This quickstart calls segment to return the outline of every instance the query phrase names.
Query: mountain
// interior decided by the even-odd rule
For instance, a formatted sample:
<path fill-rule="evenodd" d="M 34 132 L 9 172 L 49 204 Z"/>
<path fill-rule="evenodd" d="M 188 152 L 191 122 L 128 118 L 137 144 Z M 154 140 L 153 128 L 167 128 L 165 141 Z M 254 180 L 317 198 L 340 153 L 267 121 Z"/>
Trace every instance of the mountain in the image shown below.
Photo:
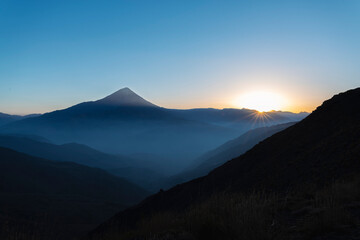
<path fill-rule="evenodd" d="M 229 141 L 215 149 L 208 152 L 203 155 L 194 161 L 193 165 L 183 172 L 169 178 L 166 183 L 166 186 L 173 186 L 176 184 L 182 183 L 208 174 L 212 170 L 232 159 L 239 156 L 247 151 L 253 147 L 260 142 L 271 136 L 276 133 L 281 131 L 295 124 L 293 121 L 289 123 L 282 124 L 266 127 L 262 127 L 251 130 L 247 132 L 239 137 Z"/>
<path fill-rule="evenodd" d="M 112 213 L 137 202 L 147 195 L 146 191 L 133 184 L 99 169 L 87 167 L 69 162 L 56 162 L 34 157 L 0 147 L 0 224 L 1 228 L 0 235 L 1 239 L 10 239 L 15 236 L 20 236 L 15 239 L 38 239 L 69 239 L 69 236 L 76 236 L 89 229 L 109 217 Z"/>
<path fill-rule="evenodd" d="M 11 122 L 14 121 L 21 119 L 21 116 L 11 115 L 6 114 L 4 113 L 0 113 L 0 126 Z"/>
<path fill-rule="evenodd" d="M 159 159 L 165 159 L 160 164 L 163 168 L 162 174 L 174 174 L 188 166 L 191 160 L 252 128 L 286 122 L 294 120 L 287 116 L 274 118 L 269 117 L 272 113 L 260 114 L 251 110 L 203 110 L 204 114 L 197 114 L 198 110 L 175 110 L 159 107 L 143 99 L 128 88 L 124 88 L 100 100 L 78 104 L 69 108 L 44 114 L 40 116 L 13 122 L 4 126 L 0 127 L 0 132 L 4 134 L 30 134 L 43 136 L 56 144 L 62 144 L 70 142 L 74 142 L 87 145 L 98 150 L 114 154 L 133 155 L 144 155 L 144 161 L 152 162 L 153 156 L 159 156 Z M 205 117 L 212 113 L 214 117 Z M 215 117 L 221 120 L 215 121 Z"/>
<path fill-rule="evenodd" d="M 29 136 L 0 135 L 0 147 L 7 148 L 33 156 L 55 161 L 72 162 L 92 167 L 101 168 L 110 172 L 117 176 L 124 178 L 141 186 L 147 188 L 152 185 L 152 181 L 160 181 L 160 175 L 154 170 L 147 169 L 150 168 L 158 169 L 159 167 L 155 164 L 149 164 L 143 161 L 125 156 L 107 154 L 91 148 L 85 145 L 73 143 L 59 145 L 53 144 L 43 140 L 41 137 Z M 147 178 L 146 182 L 144 179 L 145 175 Z"/>
<path fill-rule="evenodd" d="M 96 102 L 100 104 L 107 105 L 126 106 L 147 107 L 157 107 L 157 106 L 146 100 L 141 97 L 134 92 L 130 89 L 126 87 L 126 88 L 121 89 L 114 93 L 104 98 L 97 101 Z"/>
<path fill-rule="evenodd" d="M 162 213 L 183 211 L 190 206 L 201 202 L 218 193 L 229 193 L 242 192 L 242 194 L 265 190 L 285 194 L 284 203 L 286 203 L 286 193 L 290 191 L 303 188 L 308 189 L 303 193 L 295 194 L 294 199 L 304 196 L 303 202 L 310 200 L 306 198 L 312 188 L 318 188 L 328 185 L 337 180 L 341 182 L 353 177 L 360 178 L 359 170 L 360 166 L 360 87 L 337 95 L 326 101 L 304 120 L 266 139 L 244 154 L 232 160 L 217 168 L 205 176 L 177 186 L 167 191 L 162 191 L 149 197 L 138 205 L 119 213 L 92 232 L 89 237 L 93 239 L 100 239 L 105 234 L 118 234 L 128 227 L 132 227 L 142 219 Z M 332 201 L 331 192 L 334 187 L 314 196 L 315 206 L 321 203 L 315 199 L 323 196 L 330 196 L 323 201 Z M 308 216 L 315 218 L 310 224 L 315 225 L 319 216 L 315 212 L 305 216 L 302 221 Z M 329 212 L 336 215 L 330 218 L 337 221 L 340 217 L 339 213 Z M 355 191 L 358 185 L 345 185 L 351 189 Z M 250 204 L 256 200 L 252 198 L 244 201 Z M 321 221 L 328 221 L 329 216 L 325 215 Z M 290 212 L 288 216 L 296 216 L 295 212 Z M 257 218 L 254 224 L 262 219 Z M 328 211 L 331 211 L 331 207 L 327 206 Z M 304 211 L 302 208 L 297 211 Z M 341 196 L 346 196 L 344 192 Z"/>
<path fill-rule="evenodd" d="M 13 133 L 24 134 L 37 134 L 49 139 L 57 144 L 72 142 L 81 143 L 102 151 L 118 154 L 132 155 L 136 154 L 159 155 L 163 158 L 169 159 L 167 165 L 179 168 L 182 162 L 178 159 L 190 159 L 211 147 L 218 145 L 234 135 L 232 130 L 200 122 L 191 121 L 175 116 L 164 108 L 157 107 L 144 100 L 130 90 L 126 88 L 98 101 L 81 103 L 66 109 L 44 114 L 39 117 L 18 121 L 1 127 L 0 131 L 5 134 Z M 189 150 L 183 151 L 184 147 Z"/>
<path fill-rule="evenodd" d="M 3 125 L 19 120 L 28 118 L 33 117 L 39 116 L 41 114 L 34 114 L 22 116 L 16 115 L 11 115 L 3 113 L 0 112 L 0 126 Z"/>

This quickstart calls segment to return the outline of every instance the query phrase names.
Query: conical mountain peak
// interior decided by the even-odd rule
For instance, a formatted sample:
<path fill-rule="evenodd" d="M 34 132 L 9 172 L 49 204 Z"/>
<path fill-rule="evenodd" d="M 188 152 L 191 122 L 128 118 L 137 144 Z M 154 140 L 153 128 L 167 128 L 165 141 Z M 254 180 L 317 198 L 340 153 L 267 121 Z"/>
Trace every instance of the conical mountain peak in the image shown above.
<path fill-rule="evenodd" d="M 110 105 L 128 106 L 147 107 L 155 107 L 157 106 L 153 104 L 143 98 L 134 92 L 129 88 L 125 87 L 104 98 L 97 101 L 99 103 Z"/>

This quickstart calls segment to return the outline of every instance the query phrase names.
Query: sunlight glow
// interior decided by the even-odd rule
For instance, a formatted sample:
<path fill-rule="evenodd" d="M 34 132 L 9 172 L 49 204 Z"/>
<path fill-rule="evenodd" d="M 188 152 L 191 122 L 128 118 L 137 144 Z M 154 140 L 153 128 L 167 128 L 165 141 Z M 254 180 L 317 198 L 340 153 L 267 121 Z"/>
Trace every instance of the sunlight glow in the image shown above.
<path fill-rule="evenodd" d="M 277 94 L 272 92 L 264 91 L 255 91 L 257 92 L 252 92 L 241 95 L 236 101 L 236 105 L 241 108 L 253 109 L 256 110 L 260 112 L 266 112 L 274 110 L 281 110 L 281 109 L 285 104 L 285 102 L 284 98 Z"/>

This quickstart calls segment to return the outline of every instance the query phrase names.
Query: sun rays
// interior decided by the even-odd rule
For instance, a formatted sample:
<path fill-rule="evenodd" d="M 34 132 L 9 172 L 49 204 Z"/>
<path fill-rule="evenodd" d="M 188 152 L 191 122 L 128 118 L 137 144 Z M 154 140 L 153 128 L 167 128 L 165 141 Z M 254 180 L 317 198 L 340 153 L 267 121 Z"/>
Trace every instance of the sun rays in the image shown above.
<path fill-rule="evenodd" d="M 255 110 L 249 114 L 248 117 L 249 118 L 251 118 L 252 125 L 251 128 L 254 128 L 260 126 L 267 126 L 269 122 L 273 119 L 271 115 L 267 112 L 260 112 Z"/>

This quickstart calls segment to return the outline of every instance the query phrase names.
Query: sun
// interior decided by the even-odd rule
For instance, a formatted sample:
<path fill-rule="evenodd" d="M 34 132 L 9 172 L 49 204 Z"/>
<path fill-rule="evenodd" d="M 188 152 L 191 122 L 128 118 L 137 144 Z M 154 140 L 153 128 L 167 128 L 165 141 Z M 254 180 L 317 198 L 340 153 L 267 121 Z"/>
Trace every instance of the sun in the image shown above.
<path fill-rule="evenodd" d="M 236 105 L 242 108 L 252 109 L 256 110 L 260 112 L 266 112 L 274 110 L 281 110 L 281 109 L 284 105 L 285 101 L 283 97 L 278 94 L 272 92 L 266 91 L 253 91 L 255 92 L 251 92 L 240 95 L 236 101 Z"/>

